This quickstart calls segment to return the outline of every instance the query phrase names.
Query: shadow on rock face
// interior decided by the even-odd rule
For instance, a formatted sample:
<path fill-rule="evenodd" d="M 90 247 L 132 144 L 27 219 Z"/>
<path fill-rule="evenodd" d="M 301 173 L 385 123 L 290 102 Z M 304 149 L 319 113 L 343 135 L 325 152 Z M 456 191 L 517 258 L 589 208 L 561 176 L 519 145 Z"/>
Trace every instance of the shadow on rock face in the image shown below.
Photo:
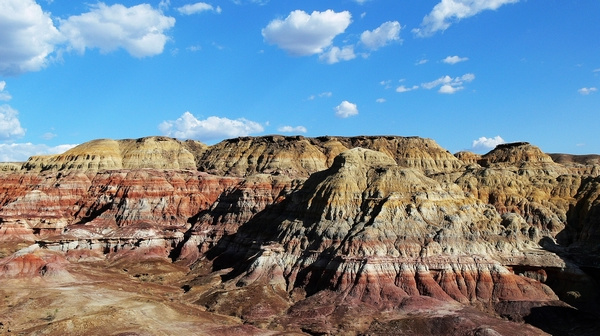
<path fill-rule="evenodd" d="M 569 335 L 588 336 L 597 335 L 600 328 L 600 319 L 598 315 L 586 312 L 567 306 L 543 306 L 532 308 L 530 314 L 524 318 L 525 322 L 543 330 L 544 331 L 553 335 Z"/>

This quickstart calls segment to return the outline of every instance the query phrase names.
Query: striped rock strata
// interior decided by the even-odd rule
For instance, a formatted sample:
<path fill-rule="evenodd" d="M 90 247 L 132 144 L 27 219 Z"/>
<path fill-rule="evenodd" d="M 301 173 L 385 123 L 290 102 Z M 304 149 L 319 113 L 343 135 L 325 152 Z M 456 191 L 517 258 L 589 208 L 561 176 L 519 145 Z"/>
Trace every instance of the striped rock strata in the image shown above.
<path fill-rule="evenodd" d="M 559 298 L 585 309 L 599 295 L 593 272 L 598 266 L 600 183 L 594 172 L 596 162 L 570 157 L 558 162 L 528 143 L 505 144 L 483 156 L 461 153 L 455 157 L 431 140 L 412 137 L 266 137 L 229 139 L 213 146 L 161 137 L 132 140 L 97 140 L 77 147 L 61 155 L 32 158 L 18 169 L 12 162 L 0 175 L 0 252 L 0 269 L 3 279 L 38 277 L 68 281 L 70 275 L 61 271 L 99 262 L 118 274 L 131 274 L 133 281 L 167 281 L 186 290 L 181 299 L 204 309 L 230 315 L 263 328 L 315 333 L 397 333 L 399 325 L 432 333 L 440 325 L 459 334 L 541 334 L 541 330 L 494 318 L 499 315 L 522 322 L 536 310 L 569 309 Z M 34 243 L 33 247 L 14 254 L 16 250 Z M 465 321 L 477 321 L 490 327 L 485 328 Z"/>
<path fill-rule="evenodd" d="M 311 296 L 329 290 L 341 305 L 359 302 L 376 310 L 388 310 L 398 306 L 410 296 L 426 296 L 441 301 L 454 301 L 491 309 L 495 303 L 502 301 L 524 301 L 551 302 L 558 299 L 551 289 L 538 281 L 517 275 L 499 262 L 508 258 L 526 258 L 529 250 L 535 250 L 537 245 L 525 237 L 511 236 L 512 232 L 502 225 L 503 220 L 494 208 L 465 193 L 457 186 L 446 188 L 415 169 L 399 167 L 391 157 L 380 152 L 358 148 L 339 154 L 330 169 L 311 176 L 300 189 L 292 193 L 281 203 L 268 208 L 239 229 L 235 235 L 221 240 L 214 250 L 216 268 L 236 266 L 226 277 L 238 286 L 249 287 L 264 285 L 274 286 L 284 293 L 301 291 L 310 298 L 296 302 L 294 310 L 312 301 Z M 553 254 L 547 253 L 537 260 L 545 267 L 556 268 L 564 267 L 564 262 Z M 225 291 L 219 301 L 235 300 L 234 295 Z M 262 299 L 271 301 L 275 300 L 272 295 Z M 333 327 L 326 332 L 341 332 Z M 259 318 L 268 319 L 269 311 Z M 317 327 L 313 332 L 325 332 Z M 210 307 L 211 302 L 200 300 Z"/>

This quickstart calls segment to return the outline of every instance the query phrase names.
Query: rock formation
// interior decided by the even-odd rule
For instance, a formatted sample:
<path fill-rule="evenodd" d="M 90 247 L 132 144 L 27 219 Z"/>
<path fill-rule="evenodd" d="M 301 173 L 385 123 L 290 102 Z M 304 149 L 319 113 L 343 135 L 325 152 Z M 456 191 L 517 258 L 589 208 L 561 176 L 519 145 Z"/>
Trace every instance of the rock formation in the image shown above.
<path fill-rule="evenodd" d="M 291 334 L 436 334 L 445 330 L 457 335 L 566 333 L 570 330 L 591 334 L 597 326 L 600 194 L 597 158 L 546 154 L 528 142 L 501 145 L 484 155 L 463 152 L 453 155 L 431 140 L 414 137 L 380 136 L 306 138 L 275 136 L 233 138 L 212 146 L 162 137 L 129 140 L 95 140 L 58 155 L 30 158 L 27 162 L 6 164 L 0 171 L 0 283 L 13 285 L 1 290 L 9 307 L 0 311 L 0 327 L 26 333 L 45 327 L 51 335 L 74 331 L 86 322 L 100 334 L 145 332 L 150 329 L 106 321 L 116 313 L 107 308 L 64 312 L 20 319 L 25 304 L 12 289 L 18 280 L 40 305 L 60 311 L 65 304 L 85 307 L 91 301 L 66 295 L 63 304 L 48 297 L 69 286 L 86 292 L 82 284 L 106 290 L 120 300 L 134 322 L 155 325 L 146 318 L 152 314 L 125 297 L 146 300 L 153 311 L 168 312 L 173 330 L 186 330 L 176 319 L 188 321 L 204 333 Z M 124 293 L 114 292 L 117 282 Z"/>

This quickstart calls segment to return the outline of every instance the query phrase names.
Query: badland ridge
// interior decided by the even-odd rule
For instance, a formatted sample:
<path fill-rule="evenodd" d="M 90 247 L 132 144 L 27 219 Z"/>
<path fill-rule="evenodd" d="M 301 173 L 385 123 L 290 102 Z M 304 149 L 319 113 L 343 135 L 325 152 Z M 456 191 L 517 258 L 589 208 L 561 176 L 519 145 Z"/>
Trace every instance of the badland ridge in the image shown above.
<path fill-rule="evenodd" d="M 537 147 L 525 142 L 500 145 L 485 155 L 463 152 L 452 154 L 428 138 L 392 136 L 321 137 L 273 136 L 231 138 L 211 146 L 192 140 L 182 141 L 165 137 L 118 140 L 103 139 L 87 142 L 59 155 L 35 156 L 23 163 L 0 163 L 0 298 L 0 333 L 118 335 L 226 334 L 247 335 L 381 335 L 517 335 L 592 335 L 598 326 L 600 263 L 600 157 L 544 153 Z"/>

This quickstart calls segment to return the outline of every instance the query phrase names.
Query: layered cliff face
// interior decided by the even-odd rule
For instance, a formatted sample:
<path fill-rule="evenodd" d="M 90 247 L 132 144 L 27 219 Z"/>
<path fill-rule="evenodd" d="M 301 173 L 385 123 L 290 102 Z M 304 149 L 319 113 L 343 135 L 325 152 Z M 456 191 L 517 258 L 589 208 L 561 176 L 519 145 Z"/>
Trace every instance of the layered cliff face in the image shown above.
<path fill-rule="evenodd" d="M 356 148 L 338 155 L 330 169 L 311 176 L 300 189 L 291 193 L 284 202 L 277 204 L 256 216 L 229 238 L 223 239 L 216 248 L 215 265 L 220 269 L 236 265 L 235 260 L 245 260 L 228 274 L 237 286 L 251 287 L 268 284 L 291 294 L 300 290 L 310 297 L 294 303 L 293 311 L 301 311 L 315 304 L 313 296 L 328 291 L 338 306 L 363 305 L 375 311 L 393 309 L 410 297 L 425 296 L 444 302 L 459 302 L 492 309 L 494 304 L 501 301 L 525 301 L 550 302 L 558 299 L 551 289 L 538 281 L 516 275 L 501 264 L 502 260 L 537 257 L 538 267 L 561 268 L 565 263 L 553 254 L 533 250 L 539 246 L 529 238 L 529 232 L 514 231 L 502 225 L 504 220 L 493 207 L 467 195 L 456 185 L 446 188 L 417 169 L 400 167 L 385 153 Z M 215 299 L 218 293 L 210 293 L 213 303 L 237 299 L 230 292 L 221 292 L 222 297 Z M 304 327 L 322 333 L 327 327 Z M 327 315 L 335 321 L 334 308 Z M 343 332 L 335 326 L 328 326 L 337 332 Z M 220 312 L 221 302 L 215 309 Z M 200 300 L 209 306 L 213 304 Z"/>
<path fill-rule="evenodd" d="M 395 160 L 400 166 L 415 168 L 427 172 L 450 171 L 459 167 L 464 164 L 432 140 L 414 137 L 399 137 L 395 136 L 383 137 L 322 137 L 316 138 L 269 136 L 270 137 L 244 138 L 226 140 L 208 149 L 198 164 L 200 170 L 220 175 L 248 176 L 256 173 L 281 174 L 292 177 L 307 177 L 311 174 L 329 167 L 337 155 L 351 148 L 359 147 L 376 150 L 387 154 Z"/>
<path fill-rule="evenodd" d="M 95 275 L 101 268 L 138 300 L 145 285 L 165 295 L 153 298 L 152 310 L 160 303 L 172 308 L 174 290 L 181 305 L 202 310 L 217 335 L 240 321 L 254 324 L 249 333 L 269 334 L 273 330 L 317 334 L 395 333 L 412 330 L 425 335 L 452 329 L 454 334 L 542 334 L 542 330 L 519 323 L 541 320 L 561 310 L 568 313 L 547 331 L 560 333 L 563 324 L 583 323 L 583 331 L 595 327 L 588 316 L 581 317 L 561 299 L 582 308 L 594 306 L 598 293 L 596 281 L 600 183 L 594 172 L 596 161 L 562 158 L 560 163 L 527 142 L 503 145 L 483 156 L 465 152 L 452 155 L 431 140 L 413 137 L 322 137 L 316 138 L 270 136 L 227 140 L 212 146 L 160 137 L 131 140 L 96 140 L 57 156 L 32 158 L 20 167 L 12 163 L 0 176 L 0 282 L 31 278 L 51 292 L 74 281 L 91 281 L 101 287 Z M 54 329 L 56 333 L 84 318 L 80 312 L 64 315 Z M 138 306 L 131 312 L 133 320 L 146 322 L 147 312 Z M 30 322 L 16 331 L 34 330 Z M 118 323 L 121 332 L 136 331 Z M 237 320 L 222 320 L 222 315 L 234 316 Z M 201 323 L 196 317 L 186 316 L 192 323 Z M 19 315 L 10 314 L 13 327 Z M 73 304 L 83 304 L 88 301 L 71 299 Z"/>

